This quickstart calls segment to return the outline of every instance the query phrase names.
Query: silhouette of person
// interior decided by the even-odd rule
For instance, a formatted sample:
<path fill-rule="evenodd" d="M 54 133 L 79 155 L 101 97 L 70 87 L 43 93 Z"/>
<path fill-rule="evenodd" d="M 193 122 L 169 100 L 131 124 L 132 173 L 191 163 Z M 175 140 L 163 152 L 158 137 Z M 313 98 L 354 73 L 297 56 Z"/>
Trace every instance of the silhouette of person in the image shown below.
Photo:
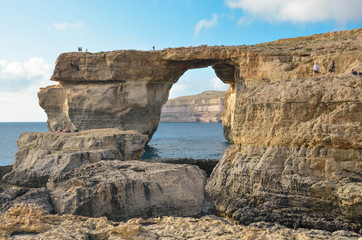
<path fill-rule="evenodd" d="M 329 68 L 329 72 L 331 75 L 334 74 L 335 70 L 335 62 L 336 61 L 332 60 L 330 70 Z"/>

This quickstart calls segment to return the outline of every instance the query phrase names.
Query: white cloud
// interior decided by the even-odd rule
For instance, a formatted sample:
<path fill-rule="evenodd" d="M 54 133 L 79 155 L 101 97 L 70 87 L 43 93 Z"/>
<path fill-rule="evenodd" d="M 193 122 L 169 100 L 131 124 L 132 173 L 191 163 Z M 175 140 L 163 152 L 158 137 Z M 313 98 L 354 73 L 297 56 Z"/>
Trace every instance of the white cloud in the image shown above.
<path fill-rule="evenodd" d="M 169 97 L 169 99 L 174 98 L 181 96 L 189 95 L 188 93 L 192 86 L 188 84 L 182 84 L 178 82 L 174 84 L 170 90 Z"/>
<path fill-rule="evenodd" d="M 9 62 L 5 60 L 0 60 L 0 83 L 1 87 L 0 92 L 9 92 L 19 91 L 35 86 L 39 87 L 45 85 L 47 81 L 49 81 L 51 74 L 51 69 L 49 64 L 44 61 L 44 59 L 36 57 L 33 57 L 22 63 L 18 62 Z"/>
<path fill-rule="evenodd" d="M 38 103 L 37 93 L 40 87 L 44 87 L 50 84 L 51 69 L 49 64 L 45 62 L 43 58 L 33 57 L 24 62 L 11 62 L 4 60 L 0 60 L 0 113 L 0 121 L 46 121 L 46 116 L 43 110 Z"/>
<path fill-rule="evenodd" d="M 238 20 L 238 24 L 241 25 L 249 25 L 253 23 L 251 22 L 253 22 L 251 18 L 244 16 L 242 17 Z"/>
<path fill-rule="evenodd" d="M 306 23 L 333 20 L 340 24 L 344 24 L 347 22 L 362 21 L 361 6 L 361 0 L 287 0 L 225 0 L 228 6 L 233 9 L 239 8 L 251 16 L 261 18 L 271 22 L 281 22 Z"/>
<path fill-rule="evenodd" d="M 195 25 L 195 29 L 194 36 L 197 37 L 202 29 L 206 29 L 216 25 L 217 24 L 217 20 L 218 18 L 217 14 L 213 14 L 213 16 L 211 20 L 208 20 L 204 19 L 198 22 L 196 26 Z"/>
<path fill-rule="evenodd" d="M 67 30 L 72 30 L 83 29 L 85 27 L 83 23 L 79 21 L 76 23 L 69 23 L 65 22 L 59 23 L 52 23 L 52 25 L 48 28 L 53 29 L 60 31 Z"/>
<path fill-rule="evenodd" d="M 225 82 L 223 82 L 217 77 L 213 77 L 210 82 L 211 82 L 212 89 L 215 90 L 222 91 L 226 91 L 229 85 L 224 83 Z"/>

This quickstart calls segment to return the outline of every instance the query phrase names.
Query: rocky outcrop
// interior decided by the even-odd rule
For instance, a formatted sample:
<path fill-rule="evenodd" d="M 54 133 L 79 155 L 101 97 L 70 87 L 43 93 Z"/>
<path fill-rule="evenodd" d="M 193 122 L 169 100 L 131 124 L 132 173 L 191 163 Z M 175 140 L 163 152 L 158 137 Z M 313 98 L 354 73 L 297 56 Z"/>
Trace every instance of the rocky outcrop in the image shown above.
<path fill-rule="evenodd" d="M 148 163 L 137 161 L 103 161 L 89 165 L 89 164 L 63 174 L 59 174 L 49 179 L 47 186 L 51 191 L 50 196 L 56 213 L 65 214 L 74 214 L 95 217 L 106 216 L 110 219 L 118 221 L 137 217 L 146 218 L 162 216 L 195 216 L 200 215 L 204 204 L 204 189 L 206 182 L 206 177 L 204 172 L 197 167 L 189 165 L 180 165 L 156 163 Z"/>
<path fill-rule="evenodd" d="M 221 91 L 206 91 L 200 94 L 189 96 L 184 96 L 168 100 L 166 104 L 162 108 L 160 121 L 163 122 L 220 122 L 221 114 L 224 108 L 224 102 L 225 92 Z"/>
<path fill-rule="evenodd" d="M 257 221 L 265 221 L 278 222 L 291 227 L 303 227 L 325 229 L 329 230 L 344 229 L 360 231 L 362 224 L 362 79 L 352 77 L 320 77 L 283 81 L 261 85 L 240 94 L 236 100 L 233 123 L 230 132 L 234 145 L 230 147 L 212 173 L 207 186 L 207 190 L 213 199 L 219 212 L 246 224 Z"/>
<path fill-rule="evenodd" d="M 16 205 L 25 204 L 33 206 L 40 209 L 45 212 L 49 214 L 53 213 L 53 206 L 51 202 L 49 194 L 49 190 L 45 188 L 31 188 L 33 189 L 28 188 L 8 185 L 4 184 L 0 184 L 0 216 L 4 214 L 7 210 Z"/>
<path fill-rule="evenodd" d="M 229 84 L 229 102 L 235 102 L 235 97 L 245 91 L 245 87 L 251 87 L 284 79 L 293 79 L 311 76 L 313 64 L 317 61 L 320 63 L 322 76 L 327 74 L 329 63 L 333 58 L 336 62 L 336 74 L 349 74 L 352 68 L 360 70 L 362 61 L 360 51 L 360 44 L 362 36 L 362 29 L 337 32 L 289 40 L 285 40 L 250 46 L 227 46 L 176 48 L 165 49 L 161 51 L 143 51 L 125 50 L 102 53 L 77 52 L 61 54 L 57 60 L 52 80 L 58 81 L 59 85 L 44 88 L 38 93 L 40 106 L 45 109 L 48 117 L 48 129 L 53 130 L 67 123 L 73 129 L 118 128 L 124 130 L 135 130 L 148 135 L 150 139 L 157 128 L 162 106 L 167 101 L 170 88 L 188 69 L 212 66 L 217 76 L 225 83 Z M 224 119 L 225 131 L 228 134 L 228 127 L 233 119 L 233 106 L 228 106 Z"/>
<path fill-rule="evenodd" d="M 211 216 L 206 216 L 199 219 L 193 218 L 167 217 L 146 219 L 132 219 L 126 222 L 112 222 L 103 217 L 101 218 L 92 218 L 70 215 L 50 215 L 38 208 L 24 205 L 16 205 L 0 218 L 0 238 L 6 240 L 11 240 L 15 238 L 42 239 L 102 239 L 106 240 L 117 239 L 213 239 L 217 240 L 230 239 L 314 239 L 329 240 L 333 239 L 344 240 L 357 240 L 361 238 L 361 235 L 351 232 L 344 231 L 330 232 L 318 230 L 299 229 L 295 230 L 276 224 L 269 224 L 261 222 L 248 227 L 240 225 L 234 225 L 220 218 Z"/>
<path fill-rule="evenodd" d="M 16 185 L 30 187 L 37 187 L 44 186 L 50 176 L 75 169 L 87 163 L 92 163 L 103 160 L 125 160 L 140 159 L 144 151 L 144 147 L 148 137 L 135 131 L 122 131 L 118 129 L 101 129 L 99 130 L 87 130 L 79 132 L 65 133 L 53 133 L 49 132 L 41 133 L 28 132 L 21 135 L 18 141 L 18 149 L 13 166 L 12 171 L 4 176 L 2 180 Z"/>
<path fill-rule="evenodd" d="M 225 46 L 177 48 L 149 52 L 133 51 L 116 51 L 104 53 L 68 53 L 59 55 L 52 79 L 60 84 L 40 90 L 38 95 L 40 103 L 48 115 L 48 127 L 52 130 L 63 124 L 69 124 L 73 130 L 112 127 L 124 130 L 132 129 L 148 135 L 149 141 L 157 127 L 162 105 L 167 101 L 169 89 L 187 69 L 212 66 L 217 76 L 229 86 L 225 99 L 225 109 L 222 115 L 225 137 L 235 143 L 227 151 L 211 176 L 207 188 L 219 212 L 240 222 L 248 224 L 254 221 L 275 221 L 289 226 L 325 229 L 331 231 L 341 229 L 360 231 L 362 215 L 361 176 L 362 148 L 361 144 L 362 98 L 360 77 L 349 76 L 352 68 L 362 72 L 362 29 L 351 30 L 278 41 L 250 46 Z M 73 183 L 65 178 L 80 177 L 82 173 L 73 170 L 63 174 L 64 178 L 58 188 L 72 196 L 67 190 Z M 336 71 L 334 76 L 326 77 L 331 59 L 336 61 Z M 312 67 L 316 61 L 322 67 L 319 76 L 312 77 Z M 84 192 L 80 187 L 79 192 L 90 198 L 103 199 L 101 195 Z M 88 185 L 103 188 L 96 179 Z M 116 185 L 110 183 L 105 189 L 106 193 Z M 58 191 L 54 180 L 54 185 L 49 185 L 54 191 Z"/>

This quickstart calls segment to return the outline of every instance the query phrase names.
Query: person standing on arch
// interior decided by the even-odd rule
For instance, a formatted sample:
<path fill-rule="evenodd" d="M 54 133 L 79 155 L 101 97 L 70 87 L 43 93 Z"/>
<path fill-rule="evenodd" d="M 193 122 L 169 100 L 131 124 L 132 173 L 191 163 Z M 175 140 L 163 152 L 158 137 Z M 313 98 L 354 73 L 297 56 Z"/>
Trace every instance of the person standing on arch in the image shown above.
<path fill-rule="evenodd" d="M 314 66 L 313 72 L 314 70 L 314 75 L 318 74 L 319 72 L 319 66 L 317 62 L 316 62 Z"/>
<path fill-rule="evenodd" d="M 330 69 L 329 70 L 329 74 L 332 75 L 334 74 L 335 70 L 335 62 L 336 61 L 332 60 Z"/>

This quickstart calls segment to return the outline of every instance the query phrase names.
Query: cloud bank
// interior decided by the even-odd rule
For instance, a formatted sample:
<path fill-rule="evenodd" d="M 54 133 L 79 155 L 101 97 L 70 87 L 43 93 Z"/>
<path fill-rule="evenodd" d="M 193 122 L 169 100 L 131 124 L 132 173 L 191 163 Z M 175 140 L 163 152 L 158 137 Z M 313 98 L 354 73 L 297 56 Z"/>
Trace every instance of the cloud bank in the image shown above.
<path fill-rule="evenodd" d="M 217 20 L 218 18 L 217 14 L 213 14 L 213 16 L 211 20 L 205 20 L 207 19 L 200 20 L 197 24 L 194 29 L 195 29 L 194 33 L 194 37 L 198 37 L 200 32 L 202 29 L 206 29 L 216 25 L 217 24 Z"/>
<path fill-rule="evenodd" d="M 45 62 L 43 58 L 33 57 L 35 58 L 30 58 L 26 61 L 22 63 L 18 62 L 9 62 L 5 60 L 0 60 L 0 82 L 1 86 L 0 92 L 9 91 L 20 91 L 33 86 L 37 86 L 38 88 L 46 83 L 50 79 L 51 73 L 51 69 L 49 64 Z"/>
<path fill-rule="evenodd" d="M 348 22 L 362 21 L 361 6 L 361 0 L 287 0 L 225 0 L 228 7 L 235 9 L 242 9 L 246 15 L 250 15 L 251 18 L 260 18 L 272 22 L 311 23 L 325 21 L 334 21 L 340 24 L 344 24 Z"/>
<path fill-rule="evenodd" d="M 37 93 L 40 87 L 44 87 L 50 84 L 49 80 L 51 75 L 51 69 L 49 64 L 45 62 L 43 58 L 33 57 L 24 62 L 10 62 L 6 60 L 0 60 L 0 86 L 1 84 L 0 93 L 0 122 L 25 121 L 46 121 L 46 116 L 43 110 L 38 103 Z"/>

